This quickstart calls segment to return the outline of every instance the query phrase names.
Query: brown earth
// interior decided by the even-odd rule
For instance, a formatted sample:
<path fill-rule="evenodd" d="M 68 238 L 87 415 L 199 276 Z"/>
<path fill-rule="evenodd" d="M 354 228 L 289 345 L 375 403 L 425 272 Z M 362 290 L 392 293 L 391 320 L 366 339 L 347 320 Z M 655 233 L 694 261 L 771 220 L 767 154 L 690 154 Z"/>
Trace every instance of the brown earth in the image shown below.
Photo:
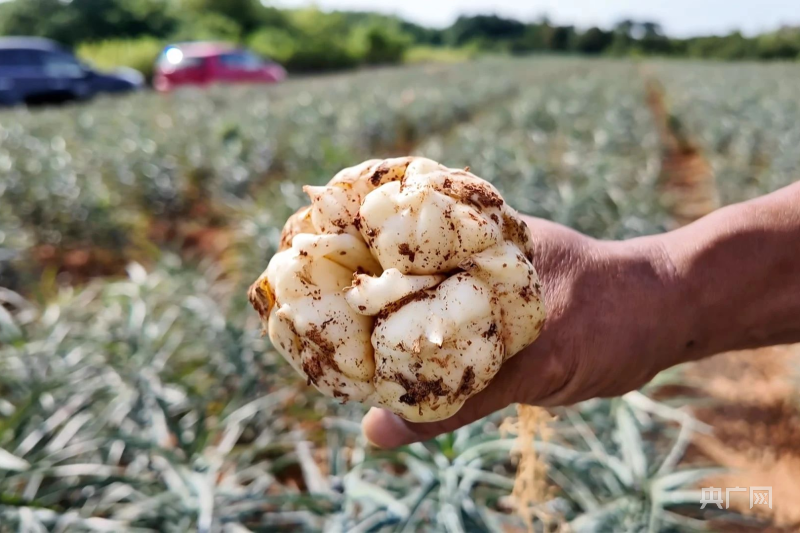
<path fill-rule="evenodd" d="M 44 272 L 50 271 L 55 273 L 69 275 L 69 283 L 83 283 L 94 277 L 111 276 L 123 273 L 128 261 L 126 253 L 97 247 L 85 246 L 66 249 L 47 244 L 42 244 L 31 249 L 31 256 Z"/>
<path fill-rule="evenodd" d="M 680 226 L 688 224 L 717 209 L 721 205 L 712 168 L 692 141 L 684 136 L 675 126 L 677 119 L 669 113 L 665 99 L 664 91 L 656 81 L 649 79 L 646 86 L 647 102 L 654 116 L 658 128 L 662 149 L 661 185 L 663 194 L 676 225 Z"/>
<path fill-rule="evenodd" d="M 155 248 L 169 246 L 188 260 L 208 258 L 218 262 L 223 261 L 233 242 L 232 231 L 227 227 L 208 225 L 204 222 L 194 222 L 190 220 L 172 221 L 154 220 L 149 225 L 146 237 L 147 241 L 145 245 L 130 245 L 117 249 L 101 247 L 90 244 L 63 247 L 47 244 L 34 246 L 30 251 L 30 256 L 39 271 L 43 273 L 51 273 L 59 278 L 59 282 L 71 285 L 81 285 L 95 278 L 106 277 L 124 277 L 128 263 L 137 262 L 147 265 L 154 256 Z"/>
<path fill-rule="evenodd" d="M 732 493 L 730 507 L 740 513 L 766 519 L 771 525 L 762 527 L 740 527 L 729 524 L 715 524 L 715 529 L 730 531 L 797 531 L 800 527 L 800 398 L 796 371 L 800 366 L 800 344 L 721 354 L 709 359 L 686 365 L 682 372 L 684 383 L 682 393 L 690 392 L 700 406 L 693 409 L 696 417 L 714 428 L 712 434 L 695 436 L 692 460 L 710 462 L 732 469 L 729 473 L 705 481 L 701 485 L 726 488 L 761 486 L 771 486 L 773 490 L 773 505 L 771 510 L 763 506 L 749 507 L 749 493 Z M 662 88 L 651 79 L 647 84 L 647 100 L 659 127 L 663 150 L 661 185 L 676 225 L 686 225 L 716 209 L 720 204 L 712 169 L 695 143 L 676 127 L 676 118 L 669 115 Z"/>

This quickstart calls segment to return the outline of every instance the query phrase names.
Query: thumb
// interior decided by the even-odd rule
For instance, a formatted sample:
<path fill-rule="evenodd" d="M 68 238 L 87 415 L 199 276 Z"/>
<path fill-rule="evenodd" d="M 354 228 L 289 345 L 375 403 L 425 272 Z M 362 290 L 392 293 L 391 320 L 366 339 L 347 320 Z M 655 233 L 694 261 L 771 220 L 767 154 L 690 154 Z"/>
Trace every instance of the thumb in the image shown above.
<path fill-rule="evenodd" d="M 509 405 L 503 394 L 497 394 L 495 388 L 490 387 L 468 400 L 462 408 L 452 417 L 437 422 L 417 423 L 407 421 L 387 410 L 379 408 L 372 408 L 365 416 L 362 422 L 362 431 L 369 442 L 381 448 L 394 448 L 416 442 L 424 441 L 467 425 Z"/>
<path fill-rule="evenodd" d="M 393 448 L 412 443 L 423 441 L 454 430 L 478 420 L 515 402 L 551 406 L 561 404 L 571 376 L 570 358 L 559 357 L 551 344 L 542 339 L 530 350 L 519 354 L 505 362 L 503 366 L 487 388 L 467 400 L 465 404 L 454 416 L 440 421 L 424 423 L 415 423 L 407 421 L 385 409 L 373 408 L 367 413 L 362 422 L 362 430 L 366 438 L 373 444 L 382 448 Z M 528 379 L 532 374 L 536 379 Z"/>

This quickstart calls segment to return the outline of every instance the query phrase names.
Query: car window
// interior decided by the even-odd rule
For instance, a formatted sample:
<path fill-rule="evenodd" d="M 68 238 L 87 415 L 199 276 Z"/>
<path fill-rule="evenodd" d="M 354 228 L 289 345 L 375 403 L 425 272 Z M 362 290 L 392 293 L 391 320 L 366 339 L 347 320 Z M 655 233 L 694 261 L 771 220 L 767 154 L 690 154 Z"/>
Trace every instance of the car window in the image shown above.
<path fill-rule="evenodd" d="M 195 68 L 205 66 L 206 58 L 188 57 L 182 55 L 176 56 L 169 56 L 163 53 L 158 62 L 159 69 L 171 72 L 184 69 Z"/>
<path fill-rule="evenodd" d="M 5 67 L 18 67 L 37 66 L 41 65 L 41 58 L 42 54 L 39 50 L 16 49 L 0 49 L 0 68 Z"/>
<path fill-rule="evenodd" d="M 219 57 L 220 63 L 229 68 L 243 70 L 256 70 L 262 67 L 262 60 L 254 54 L 247 52 L 233 52 L 220 55 Z"/>
<path fill-rule="evenodd" d="M 49 76 L 59 77 L 78 78 L 85 76 L 85 69 L 76 58 L 66 54 L 52 53 L 44 55 L 44 63 L 45 71 Z"/>

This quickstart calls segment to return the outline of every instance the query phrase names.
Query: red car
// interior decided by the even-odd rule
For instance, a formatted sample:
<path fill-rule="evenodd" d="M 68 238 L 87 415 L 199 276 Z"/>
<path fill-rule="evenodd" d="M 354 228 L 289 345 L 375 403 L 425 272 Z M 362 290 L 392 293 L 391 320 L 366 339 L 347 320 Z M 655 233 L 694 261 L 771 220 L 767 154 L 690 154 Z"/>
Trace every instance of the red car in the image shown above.
<path fill-rule="evenodd" d="M 276 63 L 263 59 L 250 51 L 219 43 L 192 42 L 170 45 L 163 50 L 156 63 L 153 81 L 156 90 L 166 92 L 180 86 L 204 86 L 221 83 L 273 83 L 281 81 L 286 77 L 286 70 Z"/>

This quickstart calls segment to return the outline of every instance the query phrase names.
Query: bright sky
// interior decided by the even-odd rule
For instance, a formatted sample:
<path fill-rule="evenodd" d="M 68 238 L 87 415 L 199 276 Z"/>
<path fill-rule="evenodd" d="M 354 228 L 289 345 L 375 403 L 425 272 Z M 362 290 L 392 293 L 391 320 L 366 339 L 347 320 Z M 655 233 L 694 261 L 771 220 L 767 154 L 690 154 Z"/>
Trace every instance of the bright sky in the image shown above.
<path fill-rule="evenodd" d="M 583 27 L 594 25 L 609 27 L 621 19 L 650 20 L 661 23 L 668 34 L 675 36 L 688 36 L 702 34 L 722 34 L 737 28 L 748 34 L 777 29 L 782 25 L 800 25 L 800 8 L 795 0 L 538 0 L 526 2 L 522 0 L 277 0 L 266 3 L 283 7 L 293 7 L 315 5 L 325 10 L 345 10 L 378 11 L 400 15 L 409 20 L 429 26 L 447 26 L 460 14 L 493 13 L 525 20 L 533 20 L 546 13 L 553 22 L 574 24 Z"/>

